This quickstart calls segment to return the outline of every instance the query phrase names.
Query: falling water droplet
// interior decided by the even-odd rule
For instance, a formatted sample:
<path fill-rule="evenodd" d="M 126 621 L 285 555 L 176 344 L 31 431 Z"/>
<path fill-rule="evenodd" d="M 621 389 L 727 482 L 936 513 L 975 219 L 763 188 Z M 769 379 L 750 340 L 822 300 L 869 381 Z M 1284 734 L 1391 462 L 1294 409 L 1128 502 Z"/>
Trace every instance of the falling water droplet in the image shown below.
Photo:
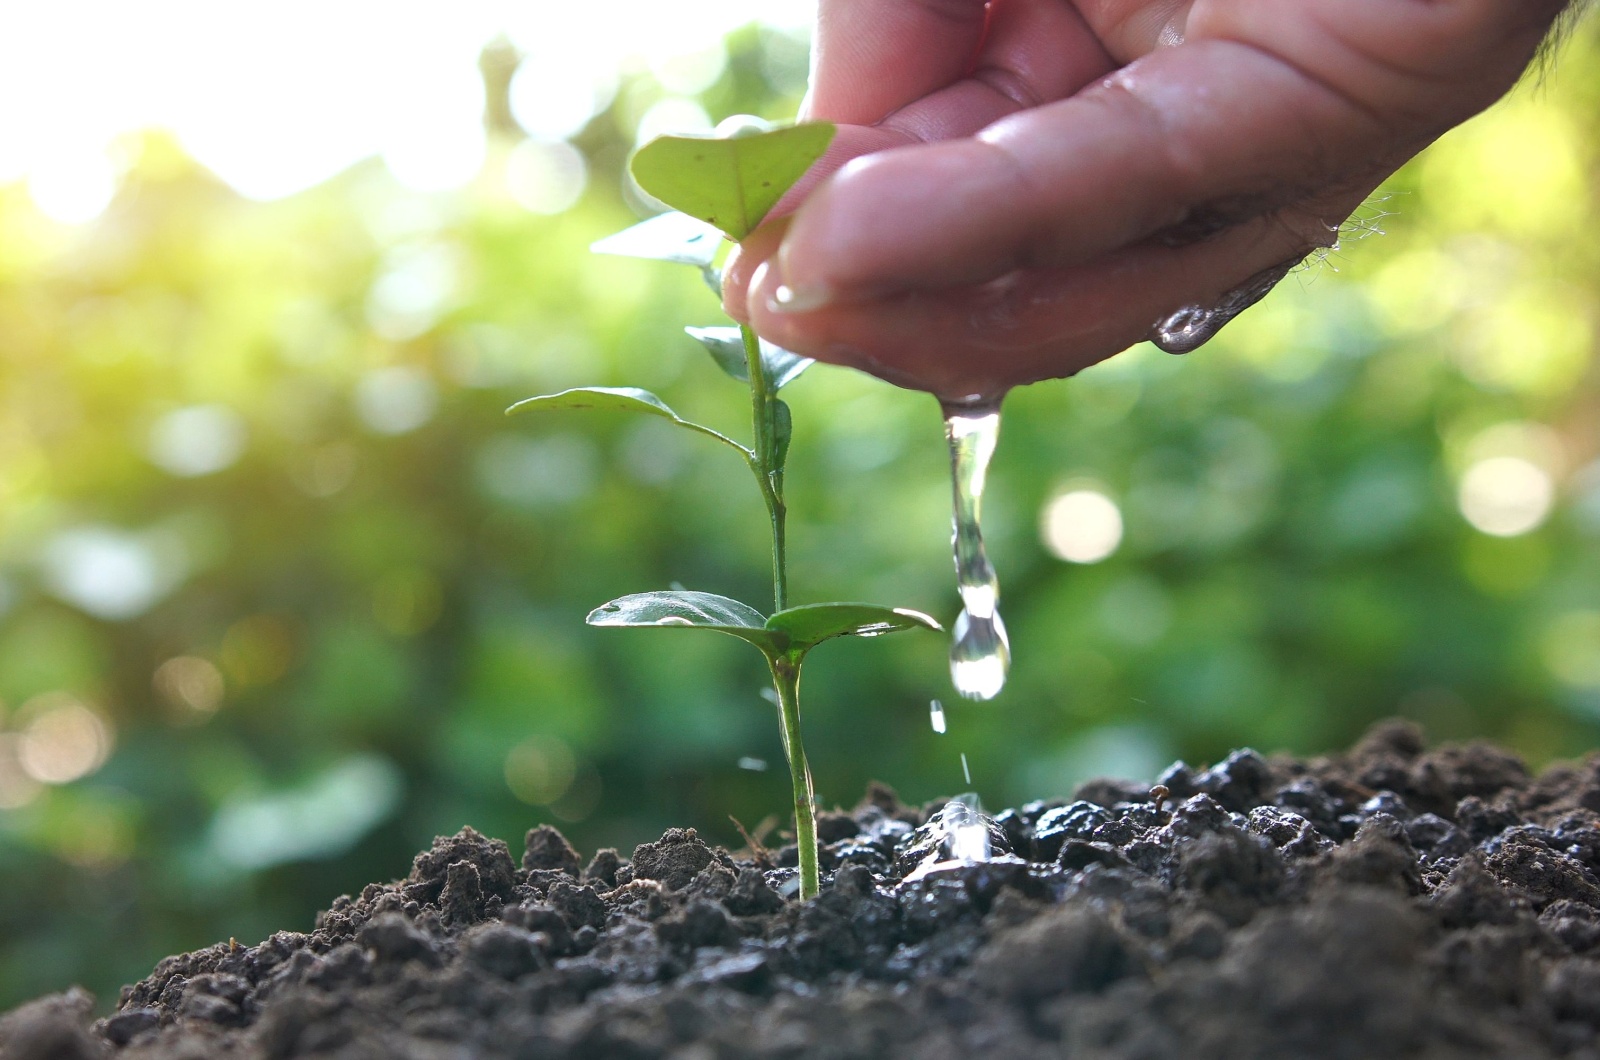
<path fill-rule="evenodd" d="M 768 768 L 767 760 L 751 756 L 746 756 L 738 759 L 737 766 L 743 770 L 759 772 L 764 771 Z"/>
<path fill-rule="evenodd" d="M 999 588 L 997 576 L 986 554 L 980 526 L 981 502 L 989 464 L 997 444 L 1000 422 L 1000 398 L 982 398 L 944 404 L 946 435 L 950 447 L 953 491 L 953 544 L 958 586 L 964 608 L 954 624 L 950 660 L 952 683 L 963 697 L 979 700 L 993 699 L 1003 688 L 1010 665 L 1009 640 L 998 610 Z"/>
<path fill-rule="evenodd" d="M 930 718 L 933 731 L 938 734 L 944 734 L 946 730 L 946 720 L 943 705 L 937 698 L 930 702 Z"/>
<path fill-rule="evenodd" d="M 969 785 L 972 783 L 970 769 L 967 756 L 963 751 L 960 756 L 964 775 L 965 783 Z"/>

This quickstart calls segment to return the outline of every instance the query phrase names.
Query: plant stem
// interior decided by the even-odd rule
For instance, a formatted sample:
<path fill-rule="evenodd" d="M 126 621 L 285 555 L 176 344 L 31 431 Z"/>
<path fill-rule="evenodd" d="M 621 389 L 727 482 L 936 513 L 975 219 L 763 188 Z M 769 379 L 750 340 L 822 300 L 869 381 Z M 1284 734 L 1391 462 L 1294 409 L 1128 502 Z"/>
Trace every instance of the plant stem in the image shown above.
<path fill-rule="evenodd" d="M 741 325 L 751 394 L 754 443 L 751 461 L 771 522 L 775 613 L 787 608 L 787 589 L 782 457 L 777 432 L 777 398 L 768 386 L 758 338 L 751 328 Z M 793 786 L 796 840 L 800 874 L 799 899 L 804 901 L 817 896 L 820 887 L 813 783 L 801 737 L 799 709 L 799 677 L 803 652 L 768 657 L 778 698 L 784 748 Z"/>
<path fill-rule="evenodd" d="M 787 607 L 787 585 L 785 527 L 786 509 L 782 494 L 782 468 L 778 462 L 777 445 L 774 429 L 773 404 L 775 397 L 769 390 L 760 353 L 759 340 L 751 328 L 741 325 L 751 392 L 754 445 L 754 455 L 751 461 L 771 521 L 774 595 L 774 611 L 781 611 Z"/>
<path fill-rule="evenodd" d="M 801 659 L 798 655 L 790 654 L 770 659 L 775 690 L 778 694 L 784 748 L 793 784 L 795 819 L 795 835 L 799 861 L 800 883 L 799 898 L 803 901 L 816 896 L 820 888 L 813 783 L 801 738 L 798 690 Z"/>

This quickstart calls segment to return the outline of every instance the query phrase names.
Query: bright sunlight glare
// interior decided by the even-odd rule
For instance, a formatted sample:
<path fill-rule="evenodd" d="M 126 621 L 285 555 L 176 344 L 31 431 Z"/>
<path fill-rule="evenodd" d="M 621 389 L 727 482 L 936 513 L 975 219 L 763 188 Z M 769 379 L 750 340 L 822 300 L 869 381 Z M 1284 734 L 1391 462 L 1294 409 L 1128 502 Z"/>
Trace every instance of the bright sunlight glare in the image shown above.
<path fill-rule="evenodd" d="M 815 0 L 700 0 L 689 6 L 615 0 L 601 8 L 542 0 L 463 0 L 446 8 L 371 0 L 288 0 L 218 4 L 197 0 L 151 0 L 137 5 L 100 0 L 59 0 L 52 3 L 0 4 L 0 97 L 28 103 L 0 109 L 0 185 L 23 179 L 40 213 L 67 225 L 93 220 L 113 199 L 117 179 L 116 146 L 137 130 L 169 129 L 193 156 L 243 195 L 268 201 L 314 186 L 363 159 L 378 155 L 398 182 L 418 192 L 448 191 L 475 179 L 485 159 L 479 55 L 486 44 L 503 35 L 526 57 L 513 86 L 514 116 L 530 133 L 550 140 L 570 136 L 611 99 L 621 73 L 649 69 L 671 93 L 695 93 L 721 73 L 726 56 L 706 43 L 753 20 L 791 31 L 808 25 Z"/>

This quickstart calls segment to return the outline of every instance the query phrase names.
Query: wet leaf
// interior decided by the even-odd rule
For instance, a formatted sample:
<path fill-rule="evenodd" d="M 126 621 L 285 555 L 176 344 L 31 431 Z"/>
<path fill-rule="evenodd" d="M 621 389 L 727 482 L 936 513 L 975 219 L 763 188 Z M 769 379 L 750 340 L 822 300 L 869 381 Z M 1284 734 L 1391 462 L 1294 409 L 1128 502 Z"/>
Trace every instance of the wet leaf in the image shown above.
<path fill-rule="evenodd" d="M 626 411 L 644 413 L 665 418 L 678 425 L 716 439 L 748 457 L 750 451 L 732 439 L 711 428 L 682 418 L 653 393 L 639 388 L 625 387 L 584 387 L 522 400 L 507 409 L 507 415 L 530 411 L 577 410 Z"/>
<path fill-rule="evenodd" d="M 675 209 L 707 223 L 738 240 L 756 228 L 782 196 L 826 150 L 834 135 L 835 127 L 826 123 L 810 123 L 763 132 L 752 132 L 724 138 L 677 136 L 663 136 L 649 142 L 635 154 L 630 169 L 635 179 L 646 192 Z"/>
<path fill-rule="evenodd" d="M 767 629 L 765 617 L 757 610 L 736 600 L 714 594 L 683 590 L 631 594 L 602 605 L 587 616 L 586 623 L 596 626 L 619 627 L 646 627 L 679 626 L 712 630 L 734 636 L 753 644 L 770 656 L 781 653 L 787 637 Z"/>
<path fill-rule="evenodd" d="M 929 616 L 913 610 L 861 603 L 833 602 L 798 606 L 781 611 L 765 621 L 768 629 L 782 632 L 787 636 L 789 650 L 806 650 L 827 639 L 842 636 L 874 636 L 916 628 L 942 631 L 940 624 Z"/>
<path fill-rule="evenodd" d="M 651 259 L 689 265 L 705 269 L 711 266 L 723 241 L 722 234 L 713 226 L 680 212 L 673 211 L 658 215 L 591 244 L 590 250 L 595 253 Z"/>
<path fill-rule="evenodd" d="M 686 327 L 685 331 L 705 347 L 722 370 L 731 377 L 743 382 L 750 380 L 740 327 Z M 815 362 L 811 359 L 791 352 L 764 340 L 760 340 L 760 350 L 769 392 L 774 393 L 796 378 Z"/>
<path fill-rule="evenodd" d="M 860 603 L 825 603 L 789 608 L 769 618 L 742 602 L 714 594 L 684 590 L 631 594 L 598 607 L 587 616 L 588 625 L 627 628 L 684 626 L 715 631 L 744 639 L 772 659 L 787 654 L 802 655 L 821 641 L 841 636 L 873 636 L 921 627 L 939 632 L 942 628 L 933 618 L 913 610 Z"/>

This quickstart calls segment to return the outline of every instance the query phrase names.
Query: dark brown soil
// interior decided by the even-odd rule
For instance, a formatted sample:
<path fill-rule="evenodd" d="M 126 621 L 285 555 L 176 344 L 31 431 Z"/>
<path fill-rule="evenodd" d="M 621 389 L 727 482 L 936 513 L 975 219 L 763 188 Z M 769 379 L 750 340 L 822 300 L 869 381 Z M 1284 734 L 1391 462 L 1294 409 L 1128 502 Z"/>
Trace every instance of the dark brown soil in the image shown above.
<path fill-rule="evenodd" d="M 1204 772 L 1176 764 L 1160 779 L 1172 795 L 1163 809 L 1143 789 L 1096 781 L 1068 800 L 1033 803 L 993 819 L 994 860 L 903 877 L 941 854 L 932 816 L 875 787 L 855 812 L 824 815 L 825 891 L 809 904 L 787 900 L 794 850 L 736 857 L 678 829 L 622 858 L 604 849 L 586 865 L 553 828 L 532 830 L 520 867 L 502 842 L 465 830 L 418 855 L 407 878 L 336 899 L 311 933 L 281 932 L 255 946 L 223 945 L 163 960 L 148 979 L 124 989 L 115 1015 L 96 1023 L 81 992 L 42 998 L 0 1020 L 0 1059 L 9 1060 L 338 1057 L 348 1060 L 623 1057 L 705 1060 L 726 1057 L 1072 1057 L 1076 1060 L 1383 1060 L 1387 1058 L 1600 1058 L 1600 756 L 1532 778 L 1516 758 L 1485 744 L 1425 750 L 1415 729 L 1387 723 L 1344 756 L 1303 761 L 1238 752 Z"/>

